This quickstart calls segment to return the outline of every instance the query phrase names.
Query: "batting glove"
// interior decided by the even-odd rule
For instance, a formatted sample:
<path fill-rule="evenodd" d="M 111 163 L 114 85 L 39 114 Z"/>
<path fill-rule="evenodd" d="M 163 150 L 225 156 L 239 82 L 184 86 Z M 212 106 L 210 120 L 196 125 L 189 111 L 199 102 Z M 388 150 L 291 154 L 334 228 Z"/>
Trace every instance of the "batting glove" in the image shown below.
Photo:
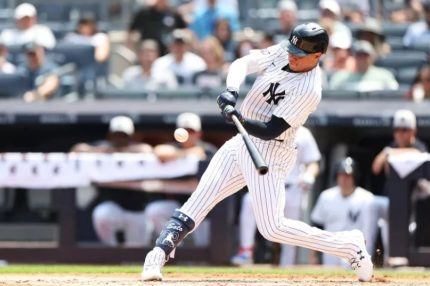
<path fill-rule="evenodd" d="M 232 116 L 235 115 L 239 120 L 239 121 L 243 123 L 244 119 L 240 112 L 230 105 L 228 105 L 223 109 L 222 114 L 222 115 L 227 123 L 233 123 Z"/>
<path fill-rule="evenodd" d="M 227 90 L 221 93 L 217 98 L 217 103 L 221 111 L 223 111 L 224 110 L 226 106 L 231 105 L 229 106 L 235 107 L 238 97 L 239 96 L 237 91 L 236 90 L 228 89 Z"/>

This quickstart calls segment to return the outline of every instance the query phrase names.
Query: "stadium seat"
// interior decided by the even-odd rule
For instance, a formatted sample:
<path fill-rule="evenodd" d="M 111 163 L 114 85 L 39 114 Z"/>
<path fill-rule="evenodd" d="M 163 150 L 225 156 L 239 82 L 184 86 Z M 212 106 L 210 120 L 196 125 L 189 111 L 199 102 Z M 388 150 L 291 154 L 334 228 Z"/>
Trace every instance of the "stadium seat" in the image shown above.
<path fill-rule="evenodd" d="M 338 99 L 355 100 L 359 99 L 360 95 L 360 93 L 355 91 L 341 90 L 335 90 L 323 89 L 322 94 L 322 99 Z"/>
<path fill-rule="evenodd" d="M 387 36 L 386 41 L 390 46 L 392 51 L 400 51 L 405 49 L 403 42 L 403 38 L 399 37 L 388 37 Z"/>
<path fill-rule="evenodd" d="M 389 99 L 394 100 L 400 100 L 405 98 L 406 91 L 403 89 L 399 89 L 397 90 L 384 90 L 361 93 L 361 97 L 362 99 L 375 100 L 385 100 Z"/>
<path fill-rule="evenodd" d="M 16 98 L 21 97 L 26 90 L 27 86 L 27 82 L 26 78 L 16 74 L 6 74 L 0 73 L 0 88 L 0 98 Z M 6 87 L 8 88 L 3 88 Z"/>
<path fill-rule="evenodd" d="M 419 67 L 409 67 L 405 68 L 402 68 L 398 69 L 396 74 L 396 78 L 399 83 L 400 84 L 404 84 L 411 85 L 416 77 L 419 70 Z"/>
<path fill-rule="evenodd" d="M 97 90 L 96 97 L 100 99 L 138 99 L 142 100 L 143 99 L 147 99 L 148 95 L 148 92 L 142 89 L 120 89 L 112 87 L 105 87 L 107 88 L 102 88 Z"/>
<path fill-rule="evenodd" d="M 64 43 L 59 43 L 54 49 L 49 52 L 49 56 L 56 62 L 61 65 L 69 63 L 73 63 L 77 66 L 78 89 L 80 95 L 82 96 L 88 92 L 91 92 L 95 90 L 97 73 L 97 64 L 94 55 L 94 47 L 91 45 L 83 45 Z"/>
<path fill-rule="evenodd" d="M 419 66 L 423 64 L 427 61 L 427 55 L 425 52 L 417 51 L 408 51 L 407 53 L 403 52 L 393 52 L 385 57 L 376 59 L 375 65 L 382 67 L 391 68 L 397 70 L 400 68 L 411 67 L 415 67 Z"/>
<path fill-rule="evenodd" d="M 382 24 L 382 28 L 383 34 L 387 37 L 402 37 L 404 36 L 409 25 L 408 23 L 402 24 L 397 24 L 390 22 L 383 22 Z"/>

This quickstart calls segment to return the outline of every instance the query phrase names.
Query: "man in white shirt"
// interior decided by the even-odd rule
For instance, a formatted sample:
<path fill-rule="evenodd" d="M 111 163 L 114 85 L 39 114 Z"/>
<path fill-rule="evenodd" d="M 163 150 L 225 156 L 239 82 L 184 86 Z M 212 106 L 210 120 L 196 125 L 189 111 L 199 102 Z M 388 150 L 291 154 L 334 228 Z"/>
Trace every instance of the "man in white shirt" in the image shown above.
<path fill-rule="evenodd" d="M 188 36 L 184 30 L 175 30 L 172 34 L 172 40 L 170 46 L 170 53 L 158 59 L 154 63 L 153 68 L 154 76 L 159 75 L 163 75 L 168 71 L 172 72 L 176 75 L 177 80 L 180 85 L 191 85 L 193 75 L 198 72 L 206 70 L 206 65 L 203 59 L 194 53 L 189 52 L 189 40 Z"/>
<path fill-rule="evenodd" d="M 365 189 L 356 186 L 355 181 L 355 177 L 357 173 L 355 161 L 352 158 L 348 157 L 341 161 L 338 167 L 336 180 L 338 184 L 334 187 L 326 190 L 321 193 L 311 214 L 311 221 L 315 224 L 324 227 L 325 231 L 336 232 L 336 233 L 357 229 L 362 231 L 366 240 L 366 247 L 371 254 L 375 240 L 375 223 L 379 218 L 374 216 L 374 195 Z M 346 266 L 347 264 L 340 258 L 323 253 L 323 264 L 327 266 Z"/>
<path fill-rule="evenodd" d="M 420 21 L 409 26 L 403 39 L 404 46 L 423 45 L 430 45 L 430 0 L 422 0 L 421 3 L 424 11 L 424 21 Z"/>
<path fill-rule="evenodd" d="M 56 40 L 54 35 L 48 27 L 37 23 L 37 12 L 35 7 L 31 4 L 27 3 L 23 3 L 16 7 L 14 14 L 14 17 L 16 21 L 16 28 L 9 29 L 5 29 L 0 35 L 0 39 L 6 46 L 17 45 L 22 45 L 30 42 L 34 42 L 48 49 L 52 49 L 56 45 Z"/>

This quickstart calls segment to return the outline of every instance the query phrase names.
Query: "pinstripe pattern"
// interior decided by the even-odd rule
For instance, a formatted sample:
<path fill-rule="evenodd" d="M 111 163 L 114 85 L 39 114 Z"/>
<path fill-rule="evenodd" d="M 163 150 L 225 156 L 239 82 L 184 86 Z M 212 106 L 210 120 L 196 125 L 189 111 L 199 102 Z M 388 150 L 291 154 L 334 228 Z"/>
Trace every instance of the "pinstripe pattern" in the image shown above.
<path fill-rule="evenodd" d="M 321 76 L 319 66 L 306 73 L 292 73 L 281 70 L 288 62 L 288 54 L 281 43 L 261 52 L 259 64 L 261 72 L 241 106 L 241 111 L 244 117 L 267 122 L 273 114 L 284 119 L 292 126 L 277 138 L 285 141 L 281 142 L 274 140 L 266 141 L 250 136 L 269 166 L 269 173 L 261 177 L 256 171 L 242 138 L 238 135 L 229 140 L 215 155 L 202 178 L 196 190 L 180 210 L 194 220 L 197 226 L 217 203 L 247 185 L 250 192 L 257 226 L 261 234 L 268 240 L 307 248 L 328 253 L 339 257 L 348 259 L 353 257 L 359 249 L 358 245 L 353 244 L 346 234 L 326 232 L 310 226 L 302 222 L 286 219 L 284 215 L 285 196 L 284 181 L 295 162 L 297 151 L 294 146 L 294 142 L 296 131 L 306 120 L 311 112 L 315 110 L 321 98 Z M 281 94 L 283 99 L 278 98 L 276 102 L 272 96 Z"/>

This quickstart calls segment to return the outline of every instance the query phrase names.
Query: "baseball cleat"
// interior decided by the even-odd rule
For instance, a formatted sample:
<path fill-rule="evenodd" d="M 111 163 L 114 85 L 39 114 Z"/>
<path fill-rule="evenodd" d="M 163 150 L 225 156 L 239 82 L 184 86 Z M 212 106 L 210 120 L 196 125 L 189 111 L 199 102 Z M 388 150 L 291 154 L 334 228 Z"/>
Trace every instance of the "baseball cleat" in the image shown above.
<path fill-rule="evenodd" d="M 357 230 L 351 231 L 351 236 L 353 236 L 354 240 L 358 245 L 359 249 L 356 253 L 355 257 L 353 257 L 348 261 L 351 267 L 355 272 L 360 282 L 367 282 L 371 281 L 372 277 L 373 277 L 374 267 L 370 256 L 366 249 L 365 240 L 363 235 L 361 231 Z"/>
<path fill-rule="evenodd" d="M 154 248 L 154 249 L 149 252 L 146 256 L 145 261 L 143 266 L 143 270 L 141 276 L 143 281 L 162 281 L 163 277 L 161 271 L 166 261 L 166 257 L 165 253 L 161 248 L 157 247 Z"/>
<path fill-rule="evenodd" d="M 240 252 L 231 258 L 230 263 L 237 266 L 252 265 L 253 263 L 253 261 L 252 252 L 242 251 L 244 252 Z"/>

